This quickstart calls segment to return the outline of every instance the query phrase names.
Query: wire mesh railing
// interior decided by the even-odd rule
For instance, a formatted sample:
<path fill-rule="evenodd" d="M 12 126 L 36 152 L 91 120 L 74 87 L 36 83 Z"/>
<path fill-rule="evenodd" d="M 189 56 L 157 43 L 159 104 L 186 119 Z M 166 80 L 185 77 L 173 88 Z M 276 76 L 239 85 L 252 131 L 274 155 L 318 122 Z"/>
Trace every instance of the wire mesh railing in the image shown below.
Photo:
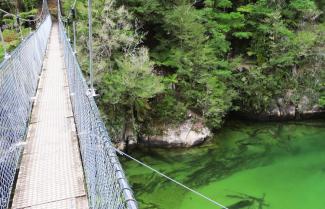
<path fill-rule="evenodd" d="M 51 18 L 48 14 L 47 6 L 43 5 L 46 9 L 47 14 L 37 29 L 22 41 L 20 45 L 8 56 L 6 57 L 0 65 L 0 209 L 4 209 L 8 207 L 15 177 L 16 171 L 21 153 L 21 149 L 25 139 L 29 120 L 33 102 L 33 98 L 36 92 L 37 85 L 42 66 L 43 61 L 51 28 Z"/>
<path fill-rule="evenodd" d="M 115 149 L 113 149 L 110 138 L 103 122 L 101 119 L 98 108 L 93 97 L 92 92 L 88 87 L 83 75 L 75 54 L 71 46 L 63 24 L 61 20 L 60 9 L 58 9 L 59 13 L 59 26 L 60 40 L 63 46 L 65 64 L 67 71 L 71 98 L 75 121 L 77 129 L 83 166 L 86 180 L 88 200 L 90 208 L 95 209 L 137 209 L 137 203 L 134 198 L 132 190 L 130 188 L 116 154 Z"/>

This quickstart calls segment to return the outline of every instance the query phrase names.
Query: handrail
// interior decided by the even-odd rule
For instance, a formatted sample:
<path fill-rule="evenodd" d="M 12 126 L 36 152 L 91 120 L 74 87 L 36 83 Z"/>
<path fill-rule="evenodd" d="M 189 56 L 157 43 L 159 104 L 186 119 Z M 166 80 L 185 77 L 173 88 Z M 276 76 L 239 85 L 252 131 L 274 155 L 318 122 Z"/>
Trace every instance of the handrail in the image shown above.
<path fill-rule="evenodd" d="M 41 71 L 52 23 L 51 18 L 48 12 L 47 5 L 45 4 L 46 15 L 37 29 L 22 41 L 16 49 L 0 63 L 0 209 L 4 209 L 8 207 L 18 165 L 27 132 L 27 129 L 33 102 L 33 98 L 36 92 L 39 75 Z"/>
<path fill-rule="evenodd" d="M 68 78 L 74 117 L 77 129 L 82 159 L 86 182 L 89 205 L 91 209 L 137 209 L 138 207 L 132 191 L 129 185 L 112 144 L 108 133 L 102 120 L 97 106 L 93 97 L 92 91 L 89 89 L 79 64 L 75 53 L 70 44 L 66 31 L 62 22 L 62 18 L 60 10 L 60 2 L 58 1 L 58 19 L 60 38 L 64 51 L 64 57 Z"/>

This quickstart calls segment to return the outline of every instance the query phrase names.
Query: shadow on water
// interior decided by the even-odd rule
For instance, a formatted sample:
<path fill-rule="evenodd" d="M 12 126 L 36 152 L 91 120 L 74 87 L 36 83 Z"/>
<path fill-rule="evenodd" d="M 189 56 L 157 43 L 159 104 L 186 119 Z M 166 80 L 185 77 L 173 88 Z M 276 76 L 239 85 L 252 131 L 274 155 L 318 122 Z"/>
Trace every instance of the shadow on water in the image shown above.
<path fill-rule="evenodd" d="M 228 205 L 228 209 L 238 209 L 245 208 L 249 207 L 250 208 L 256 205 L 255 209 L 256 208 L 258 209 L 262 209 L 266 206 L 270 206 L 269 205 L 265 203 L 265 194 L 263 194 L 260 198 L 252 196 L 246 194 L 238 193 L 239 194 L 231 195 L 227 195 L 227 197 L 234 199 L 237 201 L 236 203 L 229 206 Z"/>
<path fill-rule="evenodd" d="M 236 122 L 230 122 L 212 139 L 200 147 L 196 147 L 191 149 L 176 149 L 140 148 L 129 153 L 139 159 L 149 164 L 173 178 L 192 188 L 198 188 L 220 180 L 229 178 L 234 174 L 245 170 L 252 169 L 269 165 L 277 161 L 278 156 L 293 156 L 325 147 L 325 140 L 314 140 L 313 137 L 321 132 L 324 136 L 325 125 L 324 121 L 315 121 L 317 122 L 270 123 L 260 124 Z M 174 200 L 173 204 L 180 203 L 182 199 L 186 195 L 186 191 L 180 189 L 173 185 L 172 187 L 170 182 L 134 163 L 128 160 L 122 159 L 122 163 L 126 170 L 129 180 L 133 187 L 142 209 L 149 209 L 153 208 L 160 209 L 178 209 L 176 205 L 172 208 L 166 202 Z M 258 209 L 269 208 L 269 204 L 267 201 L 267 194 L 261 194 L 257 197 L 249 194 L 239 193 L 236 191 L 229 191 L 227 198 L 232 200 L 233 204 L 228 205 L 229 209 L 239 209 L 254 208 Z M 309 139 L 313 139 L 307 143 L 299 144 L 305 139 Z M 171 195 L 171 198 L 162 198 L 159 196 L 166 195 Z M 321 172 L 325 173 L 325 168 L 320 168 Z M 178 199 L 173 196 L 173 193 L 178 196 Z"/>

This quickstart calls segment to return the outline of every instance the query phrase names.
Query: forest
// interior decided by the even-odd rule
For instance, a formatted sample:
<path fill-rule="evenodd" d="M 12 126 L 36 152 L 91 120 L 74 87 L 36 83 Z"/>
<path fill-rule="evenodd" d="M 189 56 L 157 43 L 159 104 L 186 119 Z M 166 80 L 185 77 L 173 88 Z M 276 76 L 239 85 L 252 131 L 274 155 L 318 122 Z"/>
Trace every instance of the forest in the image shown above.
<path fill-rule="evenodd" d="M 6 14 L 2 11 L 0 11 L 0 24 L 2 31 L 6 49 L 8 53 L 14 50 L 20 43 L 21 39 L 29 35 L 31 31 L 35 29 L 36 26 L 35 23 L 30 23 L 22 22 L 18 19 Z M 32 19 L 38 14 L 42 3 L 37 0 L 11 1 L 13 0 L 0 0 L 0 9 L 5 11 L 20 15 L 18 16 L 25 19 Z M 1 43 L 0 50 L 0 61 L 3 59 L 5 51 L 3 46 Z"/>
<path fill-rule="evenodd" d="M 69 208 L 187 209 L 324 209 L 325 171 L 325 0 L 31 0 L 0 0 L 0 208 Z"/>
<path fill-rule="evenodd" d="M 96 99 L 112 138 L 115 142 L 124 141 L 137 141 L 147 136 L 162 134 L 165 129 L 178 126 L 188 119 L 196 121 L 213 132 L 217 132 L 228 117 L 238 116 L 260 120 L 293 120 L 323 113 L 325 104 L 325 0 L 197 0 L 193 1 L 183 0 L 93 0 L 93 21 L 94 61 Z M 63 9 L 67 28 L 72 41 L 72 20 L 77 22 L 77 42 L 78 58 L 86 76 L 88 72 L 88 27 L 87 0 L 76 0 L 76 20 L 71 19 L 70 10 L 74 0 L 64 0 Z M 16 2 L 1 0 L 0 7 L 14 12 L 19 1 L 21 15 L 31 16 L 36 14 L 42 2 L 35 0 L 20 0 Z M 9 49 L 14 48 L 19 39 L 15 21 L 1 14 L 1 23 L 5 40 L 9 45 Z M 23 30 L 28 30 L 29 25 L 22 25 Z M 1 47 L 0 56 L 4 55 Z"/>

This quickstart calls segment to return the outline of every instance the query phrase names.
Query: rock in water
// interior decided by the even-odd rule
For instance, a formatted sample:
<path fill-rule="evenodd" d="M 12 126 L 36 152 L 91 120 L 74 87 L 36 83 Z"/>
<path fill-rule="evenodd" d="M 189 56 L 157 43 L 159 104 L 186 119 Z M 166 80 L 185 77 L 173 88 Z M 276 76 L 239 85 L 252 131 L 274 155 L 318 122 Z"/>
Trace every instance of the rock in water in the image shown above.
<path fill-rule="evenodd" d="M 162 135 L 158 135 L 144 136 L 142 139 L 142 143 L 152 146 L 167 147 L 189 147 L 197 145 L 202 143 L 211 134 L 210 129 L 203 125 L 202 120 L 193 118 L 187 120 L 181 124 L 175 127 L 169 127 L 164 131 Z"/>

